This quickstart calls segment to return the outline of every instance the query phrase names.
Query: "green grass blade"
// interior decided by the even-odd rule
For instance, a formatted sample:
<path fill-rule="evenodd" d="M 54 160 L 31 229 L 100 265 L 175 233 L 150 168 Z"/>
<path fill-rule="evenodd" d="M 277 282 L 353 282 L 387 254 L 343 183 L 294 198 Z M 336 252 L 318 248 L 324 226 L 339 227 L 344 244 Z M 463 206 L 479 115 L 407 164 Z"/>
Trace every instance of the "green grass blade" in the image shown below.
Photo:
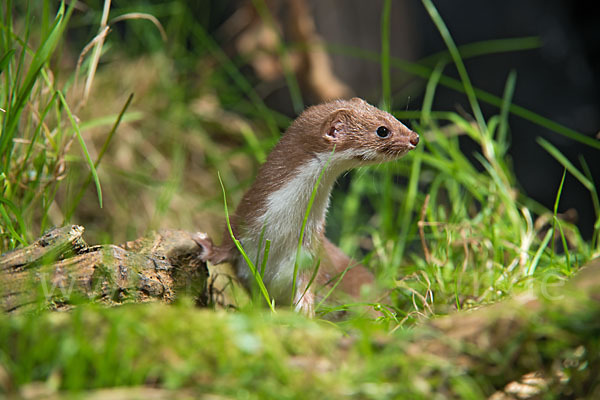
<path fill-rule="evenodd" d="M 265 247 L 262 260 L 260 273 L 261 279 L 264 278 L 264 275 L 266 268 L 267 261 L 269 256 L 271 242 L 270 238 L 265 241 Z"/>
<path fill-rule="evenodd" d="M 2 17 L 2 29 L 0 29 L 0 38 L 3 50 L 5 51 L 11 47 L 11 37 L 13 30 L 13 19 L 12 10 L 13 12 L 12 0 L 6 0 L 5 3 L 4 8 L 0 8 L 0 10 Z M 9 77 L 6 75 L 7 83 Z M 10 85 L 6 85 L 7 87 Z"/>
<path fill-rule="evenodd" d="M 543 44 L 541 39 L 536 36 L 530 37 L 522 37 L 479 41 L 458 46 L 456 46 L 462 59 L 467 59 L 485 55 L 528 50 L 540 48 Z M 419 60 L 419 64 L 430 65 L 434 65 L 441 62 L 448 62 L 452 60 L 449 51 L 445 50 L 426 57 Z"/>
<path fill-rule="evenodd" d="M 552 230 L 548 230 L 543 240 L 535 254 L 533 259 L 526 272 L 526 276 L 532 276 L 537 268 L 541 257 L 548 244 L 550 240 L 553 236 Z"/>
<path fill-rule="evenodd" d="M 11 60 L 15 52 L 15 50 L 14 49 L 10 49 L 4 54 L 0 60 L 0 73 L 2 73 L 4 71 L 8 64 Z"/>
<path fill-rule="evenodd" d="M 583 170 L 586 177 L 592 184 L 593 189 L 591 192 L 593 203 L 595 213 L 596 217 L 600 218 L 600 202 L 595 185 L 593 184 L 594 178 L 592 173 L 583 155 L 579 155 L 579 159 Z"/>
<path fill-rule="evenodd" d="M 90 120 L 80 122 L 80 130 L 83 132 L 95 128 L 99 128 L 107 125 L 112 126 L 116 123 L 115 122 L 119 117 L 120 112 L 117 114 L 113 114 L 101 116 Z M 131 122 L 135 122 L 143 120 L 147 116 L 142 112 L 134 111 L 124 113 L 121 117 L 120 123 Z"/>
<path fill-rule="evenodd" d="M 561 224 L 558 218 L 558 204 L 562 195 L 562 190 L 565 183 L 565 178 L 567 175 L 567 171 L 566 167 L 563 171 L 563 175 L 558 188 L 558 192 L 556 194 L 556 198 L 554 201 L 554 208 L 552 212 L 552 237 L 556 236 L 555 235 L 556 229 L 557 224 L 560 232 L 560 238 L 562 242 L 563 248 L 567 262 L 567 269 L 571 272 L 571 258 L 569 255 L 569 248 L 567 245 L 567 240 Z M 552 256 L 554 256 L 555 252 L 554 250 L 556 241 L 552 239 Z"/>
<path fill-rule="evenodd" d="M 100 209 L 103 205 L 102 196 L 102 192 L 99 179 L 97 174 L 96 169 L 80 131 L 79 126 L 71 112 L 67 102 L 62 93 L 58 90 L 58 96 L 66 112 L 77 137 L 79 143 L 82 150 L 96 186 Z"/>
<path fill-rule="evenodd" d="M 19 182 L 24 169 L 27 165 L 32 153 L 34 146 L 37 141 L 44 124 L 43 124 L 48 113 L 51 109 L 55 102 L 57 98 L 56 92 L 55 92 L 48 103 L 44 108 L 41 113 L 39 117 L 39 123 L 29 144 L 24 158 L 20 165 L 18 173 L 16 175 L 15 181 Z"/>
<path fill-rule="evenodd" d="M 346 274 L 352 267 L 351 265 L 348 265 L 336 279 L 336 282 L 331 287 L 326 294 L 322 297 L 317 305 L 316 304 L 315 311 L 316 311 L 321 308 L 323 304 L 331 295 L 340 283 Z"/>
<path fill-rule="evenodd" d="M 406 190 L 405 196 L 396 226 L 400 227 L 398 238 L 395 242 L 394 248 L 394 252 L 392 260 L 394 265 L 400 265 L 409 239 L 409 230 L 414 228 L 413 219 L 413 211 L 417 202 L 419 178 L 422 165 L 422 156 L 424 146 L 422 145 L 417 147 L 413 152 L 413 156 L 410 171 L 409 179 Z M 393 276 L 388 276 L 387 279 L 393 279 Z M 396 271 L 392 271 L 395 275 Z"/>
<path fill-rule="evenodd" d="M 124 106 L 121 110 L 108 135 L 100 151 L 93 166 L 97 169 L 109 146 L 116 131 L 133 99 L 133 93 L 129 95 L 129 96 Z M 93 173 L 90 172 L 87 179 L 80 188 L 78 193 L 75 197 L 70 209 L 65 214 L 65 222 L 69 222 L 71 218 L 89 185 L 94 178 Z"/>
<path fill-rule="evenodd" d="M 266 223 L 261 230 L 261 231 L 258 244 L 256 256 L 255 265 L 257 265 L 261 264 L 260 262 L 260 249 L 262 249 L 263 248 L 264 236 L 266 228 Z M 264 273 L 263 266 L 261 265 L 260 275 L 264 278 Z"/>
<path fill-rule="evenodd" d="M 367 178 L 360 169 L 358 173 L 353 173 L 353 178 L 348 192 L 344 195 L 343 200 L 341 218 L 344 222 L 341 227 L 339 246 L 340 249 L 347 254 L 351 254 L 355 251 L 357 243 L 356 243 L 359 220 L 357 220 L 360 215 L 360 211 L 363 193 L 367 190 Z"/>
<path fill-rule="evenodd" d="M 558 207 L 565 179 L 567 170 L 566 171 L 566 167 L 563 172 L 563 174 L 557 193 L 555 200 L 553 211 L 554 216 L 556 217 L 558 211 Z"/>
<path fill-rule="evenodd" d="M 254 131 L 250 126 L 246 124 L 242 124 L 240 127 L 240 132 L 246 141 L 252 152 L 257 161 L 262 165 L 266 160 L 266 153 L 261 144 Z"/>
<path fill-rule="evenodd" d="M 548 118 L 542 116 L 520 106 L 511 103 L 509 109 L 511 113 L 531 122 L 555 132 L 570 139 L 584 144 L 590 147 L 600 150 L 600 141 L 585 135 L 563 125 Z M 475 91 L 479 99 L 483 101 L 496 106 L 500 105 L 499 99 L 495 96 L 478 88 Z"/>
<path fill-rule="evenodd" d="M 319 258 L 316 263 L 308 283 L 304 289 L 304 290 L 299 298 L 298 302 L 300 302 L 311 287 L 318 274 L 319 269 L 320 267 L 321 261 Z M 315 310 L 316 312 L 316 307 Z"/>
<path fill-rule="evenodd" d="M 0 137 L 0 153 L 10 152 L 8 148 L 11 142 L 22 111 L 37 79 L 40 71 L 49 59 L 57 45 L 62 35 L 64 28 L 63 20 L 64 16 L 64 0 L 60 6 L 54 23 L 48 35 L 35 53 L 21 87 L 18 92 L 12 111 L 7 117 L 7 124 Z M 4 169 L 8 168 L 8 164 L 6 164 Z M 11 158 L 7 156 L 7 162 Z"/>
<path fill-rule="evenodd" d="M 556 228 L 556 224 L 558 221 L 557 215 L 559 202 L 561 197 L 565 179 L 567 170 L 568 169 L 564 168 L 562 178 L 555 199 L 553 210 L 553 218 L 552 231 L 555 232 Z M 555 242 L 553 239 L 552 246 L 552 254 L 556 253 L 555 252 Z M 562 234 L 562 229 L 561 232 Z M 566 252 L 566 247 L 565 250 Z"/>
<path fill-rule="evenodd" d="M 572 268 L 570 258 L 570 254 L 566 238 L 562 225 L 556 216 L 554 216 L 553 221 L 553 226 L 554 224 L 554 220 L 558 226 L 560 234 L 561 240 L 561 242 L 563 246 L 563 250 L 565 254 L 566 261 L 567 271 L 571 272 Z M 554 250 L 553 248 L 553 252 L 554 254 Z"/>
<path fill-rule="evenodd" d="M 595 250 L 600 243 L 598 240 L 600 233 L 600 200 L 595 186 L 594 184 L 594 188 L 591 192 L 592 200 L 596 218 L 593 228 L 592 241 L 591 239 L 592 246 Z M 590 182 L 594 182 L 593 175 L 584 157 L 580 154 L 579 159 L 585 175 Z"/>
<path fill-rule="evenodd" d="M 4 206 L 5 205 L 10 208 L 18 223 L 21 232 L 27 232 L 20 210 L 17 206 L 4 197 L 0 197 L 0 212 L 4 221 L 4 226 L 10 233 L 13 240 L 19 242 L 24 246 L 28 244 L 26 238 L 17 232 L 13 225 L 12 221 L 6 210 Z"/>
<path fill-rule="evenodd" d="M 559 150 L 550 143 L 544 139 L 538 136 L 537 142 L 564 167 L 587 189 L 591 192 L 595 191 L 594 185 L 592 181 L 590 180 L 573 165 Z"/>
<path fill-rule="evenodd" d="M 502 104 L 500 110 L 500 123 L 498 128 L 498 132 L 496 136 L 496 141 L 501 144 L 506 143 L 506 139 L 508 130 L 508 117 L 516 83 L 516 70 L 511 70 L 507 79 L 502 99 Z M 498 155 L 503 157 L 503 154 Z"/>
<path fill-rule="evenodd" d="M 221 178 L 220 174 L 218 174 L 218 178 L 220 183 L 223 197 L 225 214 L 227 227 L 231 238 L 250 269 L 260 290 L 268 305 L 272 312 L 275 312 L 275 310 L 273 302 L 270 298 L 270 296 L 265 286 L 261 276 L 253 262 L 252 262 L 243 248 L 239 240 L 234 236 L 233 230 L 231 226 L 229 214 L 225 189 L 224 185 Z"/>
<path fill-rule="evenodd" d="M 431 0 L 422 0 L 422 2 L 441 35 L 446 45 L 455 64 L 471 106 L 472 110 L 480 128 L 481 132 L 485 134 L 487 131 L 487 127 L 482 113 L 473 87 L 459 52 L 452 38 L 448 29 Z"/>
<path fill-rule="evenodd" d="M 433 102 L 435 95 L 436 89 L 439 83 L 443 70 L 445 66 L 445 63 L 441 62 L 436 65 L 427 83 L 420 116 L 421 120 L 421 124 L 425 126 L 430 122 L 431 118 L 431 114 Z"/>

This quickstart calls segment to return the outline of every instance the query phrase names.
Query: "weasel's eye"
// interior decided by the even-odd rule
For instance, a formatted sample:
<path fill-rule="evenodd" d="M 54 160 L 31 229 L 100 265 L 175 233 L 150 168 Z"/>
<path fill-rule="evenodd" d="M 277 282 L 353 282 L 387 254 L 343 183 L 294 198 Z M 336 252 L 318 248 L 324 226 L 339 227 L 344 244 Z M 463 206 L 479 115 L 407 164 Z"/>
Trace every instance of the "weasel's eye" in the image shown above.
<path fill-rule="evenodd" d="M 385 138 L 389 136 L 390 134 L 390 132 L 388 128 L 384 126 L 381 126 L 377 128 L 376 133 L 380 138 Z"/>

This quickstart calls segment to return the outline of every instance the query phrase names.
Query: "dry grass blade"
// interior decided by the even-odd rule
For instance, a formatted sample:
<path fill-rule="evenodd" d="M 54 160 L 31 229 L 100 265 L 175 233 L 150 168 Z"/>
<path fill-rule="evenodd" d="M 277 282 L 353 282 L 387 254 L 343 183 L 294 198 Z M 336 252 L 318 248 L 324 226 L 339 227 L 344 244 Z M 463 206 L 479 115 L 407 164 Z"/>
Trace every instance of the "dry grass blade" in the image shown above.
<path fill-rule="evenodd" d="M 94 51 L 89 71 L 87 77 L 83 95 L 81 102 L 77 105 L 77 110 L 83 107 L 86 103 L 90 93 L 93 81 L 100 56 L 102 47 L 112 25 L 121 21 L 135 19 L 143 19 L 151 21 L 158 30 L 163 41 L 167 42 L 167 35 L 165 29 L 157 18 L 150 14 L 137 12 L 124 14 L 114 18 L 108 23 L 106 23 L 110 7 L 110 0 L 106 0 L 99 33 L 84 47 L 79 56 L 75 72 L 75 79 L 72 92 L 77 93 L 78 81 L 79 72 L 84 59 L 87 54 L 93 47 Z"/>
<path fill-rule="evenodd" d="M 74 76 L 73 93 L 77 93 L 79 72 L 85 56 L 93 47 L 99 43 L 99 41 L 104 41 L 106 36 L 109 32 L 110 26 L 105 26 L 84 48 L 81 52 L 78 59 Z M 77 106 L 77 111 L 84 105 L 83 101 Z"/>
<path fill-rule="evenodd" d="M 80 107 L 84 106 L 88 99 L 93 81 L 99 61 L 102 48 L 104 41 L 105 35 L 101 37 L 96 41 L 89 71 L 87 77 L 83 97 L 81 102 Z M 100 32 L 104 31 L 107 26 L 108 16 L 110 10 L 111 0 L 105 0 L 104 5 L 103 12 L 100 25 Z"/>
<path fill-rule="evenodd" d="M 150 14 L 144 13 L 135 12 L 133 13 L 127 13 L 114 18 L 110 21 L 109 25 L 112 25 L 120 21 L 134 19 L 143 19 L 151 21 L 155 26 L 158 30 L 160 34 L 163 41 L 166 42 L 167 40 L 167 35 L 165 29 L 157 18 Z"/>

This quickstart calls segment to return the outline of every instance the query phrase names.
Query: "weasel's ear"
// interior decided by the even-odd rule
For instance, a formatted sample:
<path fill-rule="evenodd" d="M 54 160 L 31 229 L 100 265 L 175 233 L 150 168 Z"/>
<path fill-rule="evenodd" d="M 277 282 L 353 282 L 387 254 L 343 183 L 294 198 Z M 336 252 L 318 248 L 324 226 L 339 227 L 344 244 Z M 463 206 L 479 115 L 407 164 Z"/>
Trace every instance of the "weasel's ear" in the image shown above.
<path fill-rule="evenodd" d="M 324 132 L 324 137 L 330 141 L 335 142 L 340 139 L 339 135 L 343 133 L 350 124 L 352 116 L 352 111 L 347 109 L 341 109 L 337 110 L 330 115 L 325 122 L 322 128 L 322 132 Z"/>

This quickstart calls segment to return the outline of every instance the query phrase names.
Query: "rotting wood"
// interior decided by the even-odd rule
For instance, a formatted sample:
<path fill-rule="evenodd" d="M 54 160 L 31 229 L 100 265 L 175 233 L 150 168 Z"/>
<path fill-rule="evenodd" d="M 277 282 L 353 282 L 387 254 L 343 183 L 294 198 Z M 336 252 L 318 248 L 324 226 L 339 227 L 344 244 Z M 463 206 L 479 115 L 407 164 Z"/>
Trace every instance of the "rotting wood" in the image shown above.
<path fill-rule="evenodd" d="M 88 246 L 82 238 L 84 227 L 73 225 L 52 229 L 27 247 L 0 255 L 0 307 L 5 311 L 15 311 L 34 305 L 60 309 L 68 308 L 77 297 L 91 298 L 103 304 L 114 305 L 126 302 L 138 302 L 157 301 L 171 302 L 178 296 L 185 295 L 193 297 L 198 305 L 208 304 L 207 287 L 208 271 L 206 265 L 199 257 L 201 249 L 192 238 L 196 233 L 177 230 L 161 230 L 120 246 L 112 245 Z"/>

